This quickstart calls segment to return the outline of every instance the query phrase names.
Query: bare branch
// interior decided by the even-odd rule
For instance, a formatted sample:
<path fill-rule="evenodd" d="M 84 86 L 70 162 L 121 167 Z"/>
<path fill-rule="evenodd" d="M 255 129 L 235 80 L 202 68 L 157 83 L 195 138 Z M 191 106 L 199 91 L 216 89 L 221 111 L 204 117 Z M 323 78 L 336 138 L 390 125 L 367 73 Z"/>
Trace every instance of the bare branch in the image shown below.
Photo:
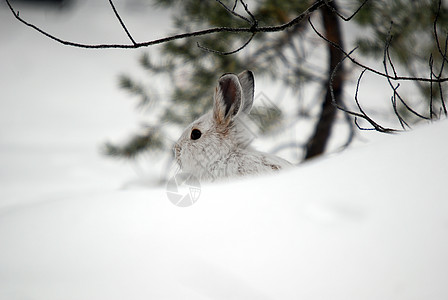
<path fill-rule="evenodd" d="M 258 33 L 279 32 L 292 27 L 298 24 L 311 15 L 315 11 L 325 5 L 325 0 L 318 0 L 306 10 L 290 21 L 280 25 L 259 27 L 255 19 L 248 9 L 246 4 L 242 1 L 241 1 L 246 11 L 251 16 L 253 23 L 251 27 L 217 27 L 186 33 L 178 34 L 167 37 L 144 42 L 137 42 L 130 44 L 88 44 L 78 43 L 62 39 L 46 32 L 37 26 L 28 22 L 19 16 L 19 12 L 16 12 L 12 6 L 9 0 L 5 0 L 9 8 L 16 19 L 25 25 L 35 30 L 41 34 L 55 41 L 64 45 L 89 49 L 105 49 L 110 48 L 129 49 L 133 49 L 151 46 L 154 45 L 161 44 L 175 40 L 208 35 L 220 32 L 239 33 Z"/>

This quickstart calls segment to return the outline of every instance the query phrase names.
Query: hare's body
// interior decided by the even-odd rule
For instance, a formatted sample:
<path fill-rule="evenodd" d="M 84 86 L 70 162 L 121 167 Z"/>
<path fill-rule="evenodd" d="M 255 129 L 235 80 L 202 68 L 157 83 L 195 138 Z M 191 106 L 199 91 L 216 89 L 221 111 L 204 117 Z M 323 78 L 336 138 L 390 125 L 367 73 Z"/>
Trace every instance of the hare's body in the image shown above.
<path fill-rule="evenodd" d="M 206 114 L 188 126 L 175 145 L 175 156 L 183 172 L 188 172 L 202 180 L 212 180 L 216 179 L 277 171 L 290 165 L 290 163 L 276 156 L 254 150 L 249 145 L 251 141 L 250 134 L 244 125 L 253 103 L 254 82 L 252 73 L 248 70 L 238 75 L 232 74 L 225 74 L 219 79 L 215 94 L 213 111 Z"/>
<path fill-rule="evenodd" d="M 212 163 L 206 169 L 193 169 L 191 173 L 194 174 L 204 180 L 213 180 L 217 178 L 224 178 L 236 176 L 242 176 L 250 174 L 258 174 L 277 171 L 290 165 L 289 163 L 280 158 L 261 152 L 248 149 L 235 149 L 235 151 L 228 154 L 228 156 Z"/>

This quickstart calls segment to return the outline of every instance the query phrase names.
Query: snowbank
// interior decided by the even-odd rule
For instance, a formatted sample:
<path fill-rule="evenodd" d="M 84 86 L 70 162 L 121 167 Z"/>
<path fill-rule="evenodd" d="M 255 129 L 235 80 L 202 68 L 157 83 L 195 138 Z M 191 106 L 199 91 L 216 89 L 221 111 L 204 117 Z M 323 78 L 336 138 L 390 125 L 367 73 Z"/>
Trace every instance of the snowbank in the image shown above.
<path fill-rule="evenodd" d="M 448 141 L 448 122 L 440 122 L 405 134 L 385 137 L 373 144 L 309 163 L 275 176 L 254 178 L 222 184 L 203 185 L 198 202 L 187 209 L 174 206 L 167 198 L 165 189 L 106 191 L 80 197 L 64 196 L 31 205 L 0 210 L 0 299 L 292 299 L 446 299 L 448 295 L 446 284 L 448 277 L 448 204 L 445 191 Z"/>

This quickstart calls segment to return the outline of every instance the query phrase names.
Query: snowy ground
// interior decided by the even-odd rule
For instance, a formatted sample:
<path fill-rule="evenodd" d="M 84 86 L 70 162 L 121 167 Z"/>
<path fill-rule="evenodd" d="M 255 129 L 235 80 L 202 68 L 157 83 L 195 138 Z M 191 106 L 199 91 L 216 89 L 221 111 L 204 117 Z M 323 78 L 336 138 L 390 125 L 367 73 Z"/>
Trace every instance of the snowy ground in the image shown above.
<path fill-rule="evenodd" d="M 68 48 L 53 43 L 15 22 L 6 9 L 0 9 L 0 83 L 0 299 L 260 299 L 448 299 L 448 208 L 446 182 L 448 139 L 448 121 L 422 126 L 411 132 L 393 136 L 383 136 L 375 141 L 307 164 L 274 177 L 252 178 L 236 182 L 202 185 L 199 201 L 189 208 L 176 207 L 169 201 L 164 187 L 121 189 L 136 174 L 128 165 L 102 158 L 98 150 L 101 142 L 114 134 L 124 134 L 137 126 L 133 106 L 116 85 L 116 75 L 124 71 L 139 72 L 136 61 L 139 51 L 91 51 Z M 64 15 L 30 12 L 30 16 L 53 32 L 78 40 L 100 36 L 106 42 L 127 38 L 108 27 L 114 21 L 112 13 L 98 4 L 92 9 L 85 0 L 78 9 Z M 149 18 L 129 8 L 123 12 L 134 12 L 128 24 L 139 39 L 156 38 L 158 30 L 140 30 L 163 22 L 163 13 Z M 80 27 L 79 17 L 85 17 Z"/>
<path fill-rule="evenodd" d="M 387 138 L 368 147 L 351 150 L 324 160 L 314 162 L 275 177 L 258 178 L 225 184 L 203 185 L 198 203 L 188 208 L 179 208 L 168 202 L 164 188 L 149 190 L 105 191 L 80 196 L 64 195 L 38 203 L 0 210 L 0 299 L 446 299 L 448 295 L 448 203 L 446 199 L 446 159 L 448 123 L 444 122 L 411 133 Z"/>

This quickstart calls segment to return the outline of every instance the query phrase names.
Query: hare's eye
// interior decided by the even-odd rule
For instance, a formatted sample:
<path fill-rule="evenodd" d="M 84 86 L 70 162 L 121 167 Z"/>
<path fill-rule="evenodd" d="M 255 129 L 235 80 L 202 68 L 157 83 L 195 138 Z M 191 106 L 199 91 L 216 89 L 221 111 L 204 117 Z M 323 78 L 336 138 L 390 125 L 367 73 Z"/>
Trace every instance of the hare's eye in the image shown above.
<path fill-rule="evenodd" d="M 200 138 L 202 133 L 201 132 L 201 131 L 197 129 L 193 129 L 191 133 L 191 138 L 192 140 L 196 140 Z"/>

